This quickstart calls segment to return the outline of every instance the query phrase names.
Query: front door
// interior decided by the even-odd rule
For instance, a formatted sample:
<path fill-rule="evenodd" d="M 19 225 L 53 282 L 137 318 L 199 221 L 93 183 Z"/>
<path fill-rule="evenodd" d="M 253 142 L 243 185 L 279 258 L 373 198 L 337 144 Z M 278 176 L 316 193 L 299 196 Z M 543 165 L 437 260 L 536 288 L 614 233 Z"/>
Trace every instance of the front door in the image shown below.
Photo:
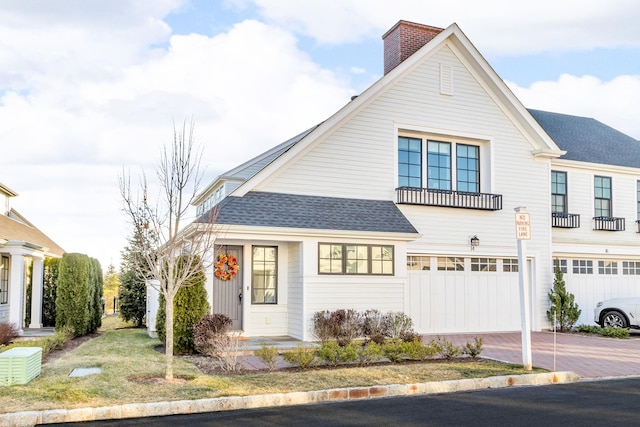
<path fill-rule="evenodd" d="M 242 297 L 243 279 L 242 275 L 243 267 L 243 250 L 242 246 L 224 246 L 216 250 L 216 261 L 218 258 L 218 254 L 222 253 L 234 256 L 237 260 L 239 268 L 236 276 L 228 280 L 222 280 L 214 275 L 213 292 L 213 313 L 221 313 L 226 315 L 233 320 L 232 329 L 237 330 L 242 329 Z"/>

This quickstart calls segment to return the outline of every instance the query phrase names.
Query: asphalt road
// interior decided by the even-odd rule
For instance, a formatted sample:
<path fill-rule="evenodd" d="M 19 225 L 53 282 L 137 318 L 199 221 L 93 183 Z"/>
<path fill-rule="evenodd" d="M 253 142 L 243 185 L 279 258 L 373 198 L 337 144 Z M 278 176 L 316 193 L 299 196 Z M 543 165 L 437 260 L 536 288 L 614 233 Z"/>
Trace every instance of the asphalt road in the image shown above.
<path fill-rule="evenodd" d="M 593 381 L 535 387 L 517 387 L 446 394 L 351 401 L 322 404 L 198 414 L 153 418 L 67 424 L 59 425 L 80 426 L 270 426 L 491 426 L 581 426 L 640 425 L 640 377 Z"/>

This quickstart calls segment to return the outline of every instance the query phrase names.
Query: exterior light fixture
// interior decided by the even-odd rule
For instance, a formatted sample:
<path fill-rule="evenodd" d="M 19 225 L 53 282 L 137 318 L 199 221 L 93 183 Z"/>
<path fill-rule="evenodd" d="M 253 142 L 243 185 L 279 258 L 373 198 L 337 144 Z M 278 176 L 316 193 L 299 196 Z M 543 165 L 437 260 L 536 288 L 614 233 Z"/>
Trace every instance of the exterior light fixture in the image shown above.
<path fill-rule="evenodd" d="M 474 235 L 470 240 L 470 242 L 471 250 L 475 250 L 475 248 L 479 246 L 480 241 L 478 237 Z"/>

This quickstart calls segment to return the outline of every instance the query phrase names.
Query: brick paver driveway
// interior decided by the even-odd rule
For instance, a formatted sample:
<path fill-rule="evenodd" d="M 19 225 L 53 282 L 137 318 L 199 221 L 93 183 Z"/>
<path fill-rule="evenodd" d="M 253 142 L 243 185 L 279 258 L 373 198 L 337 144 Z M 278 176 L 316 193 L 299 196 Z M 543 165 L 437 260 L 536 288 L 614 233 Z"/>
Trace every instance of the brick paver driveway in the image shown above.
<path fill-rule="evenodd" d="M 640 375 L 640 334 L 633 330 L 630 339 L 617 339 L 594 336 L 586 336 L 575 334 L 556 334 L 555 345 L 555 363 L 554 359 L 554 334 L 550 332 L 533 332 L 531 336 L 532 358 L 533 366 L 553 370 L 555 365 L 555 371 L 572 371 L 584 378 L 595 378 Z M 511 363 L 522 364 L 521 333 L 510 333 L 439 335 L 458 345 L 473 341 L 476 336 L 483 338 L 483 347 L 482 356 Z M 426 341 L 436 335 L 426 335 Z"/>

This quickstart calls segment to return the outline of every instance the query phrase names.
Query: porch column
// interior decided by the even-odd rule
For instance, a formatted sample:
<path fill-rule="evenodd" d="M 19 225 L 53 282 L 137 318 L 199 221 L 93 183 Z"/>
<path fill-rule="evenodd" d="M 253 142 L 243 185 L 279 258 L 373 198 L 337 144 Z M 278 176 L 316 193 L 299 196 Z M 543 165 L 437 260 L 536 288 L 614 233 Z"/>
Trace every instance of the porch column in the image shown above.
<path fill-rule="evenodd" d="M 33 255 L 32 289 L 31 300 L 31 322 L 28 328 L 42 328 L 42 312 L 43 290 L 43 277 L 44 259 Z"/>
<path fill-rule="evenodd" d="M 11 257 L 9 277 L 9 323 L 14 324 L 18 329 L 19 334 L 23 335 L 23 315 L 22 311 L 23 303 L 23 295 L 24 263 L 24 255 L 22 254 L 11 253 Z"/>

